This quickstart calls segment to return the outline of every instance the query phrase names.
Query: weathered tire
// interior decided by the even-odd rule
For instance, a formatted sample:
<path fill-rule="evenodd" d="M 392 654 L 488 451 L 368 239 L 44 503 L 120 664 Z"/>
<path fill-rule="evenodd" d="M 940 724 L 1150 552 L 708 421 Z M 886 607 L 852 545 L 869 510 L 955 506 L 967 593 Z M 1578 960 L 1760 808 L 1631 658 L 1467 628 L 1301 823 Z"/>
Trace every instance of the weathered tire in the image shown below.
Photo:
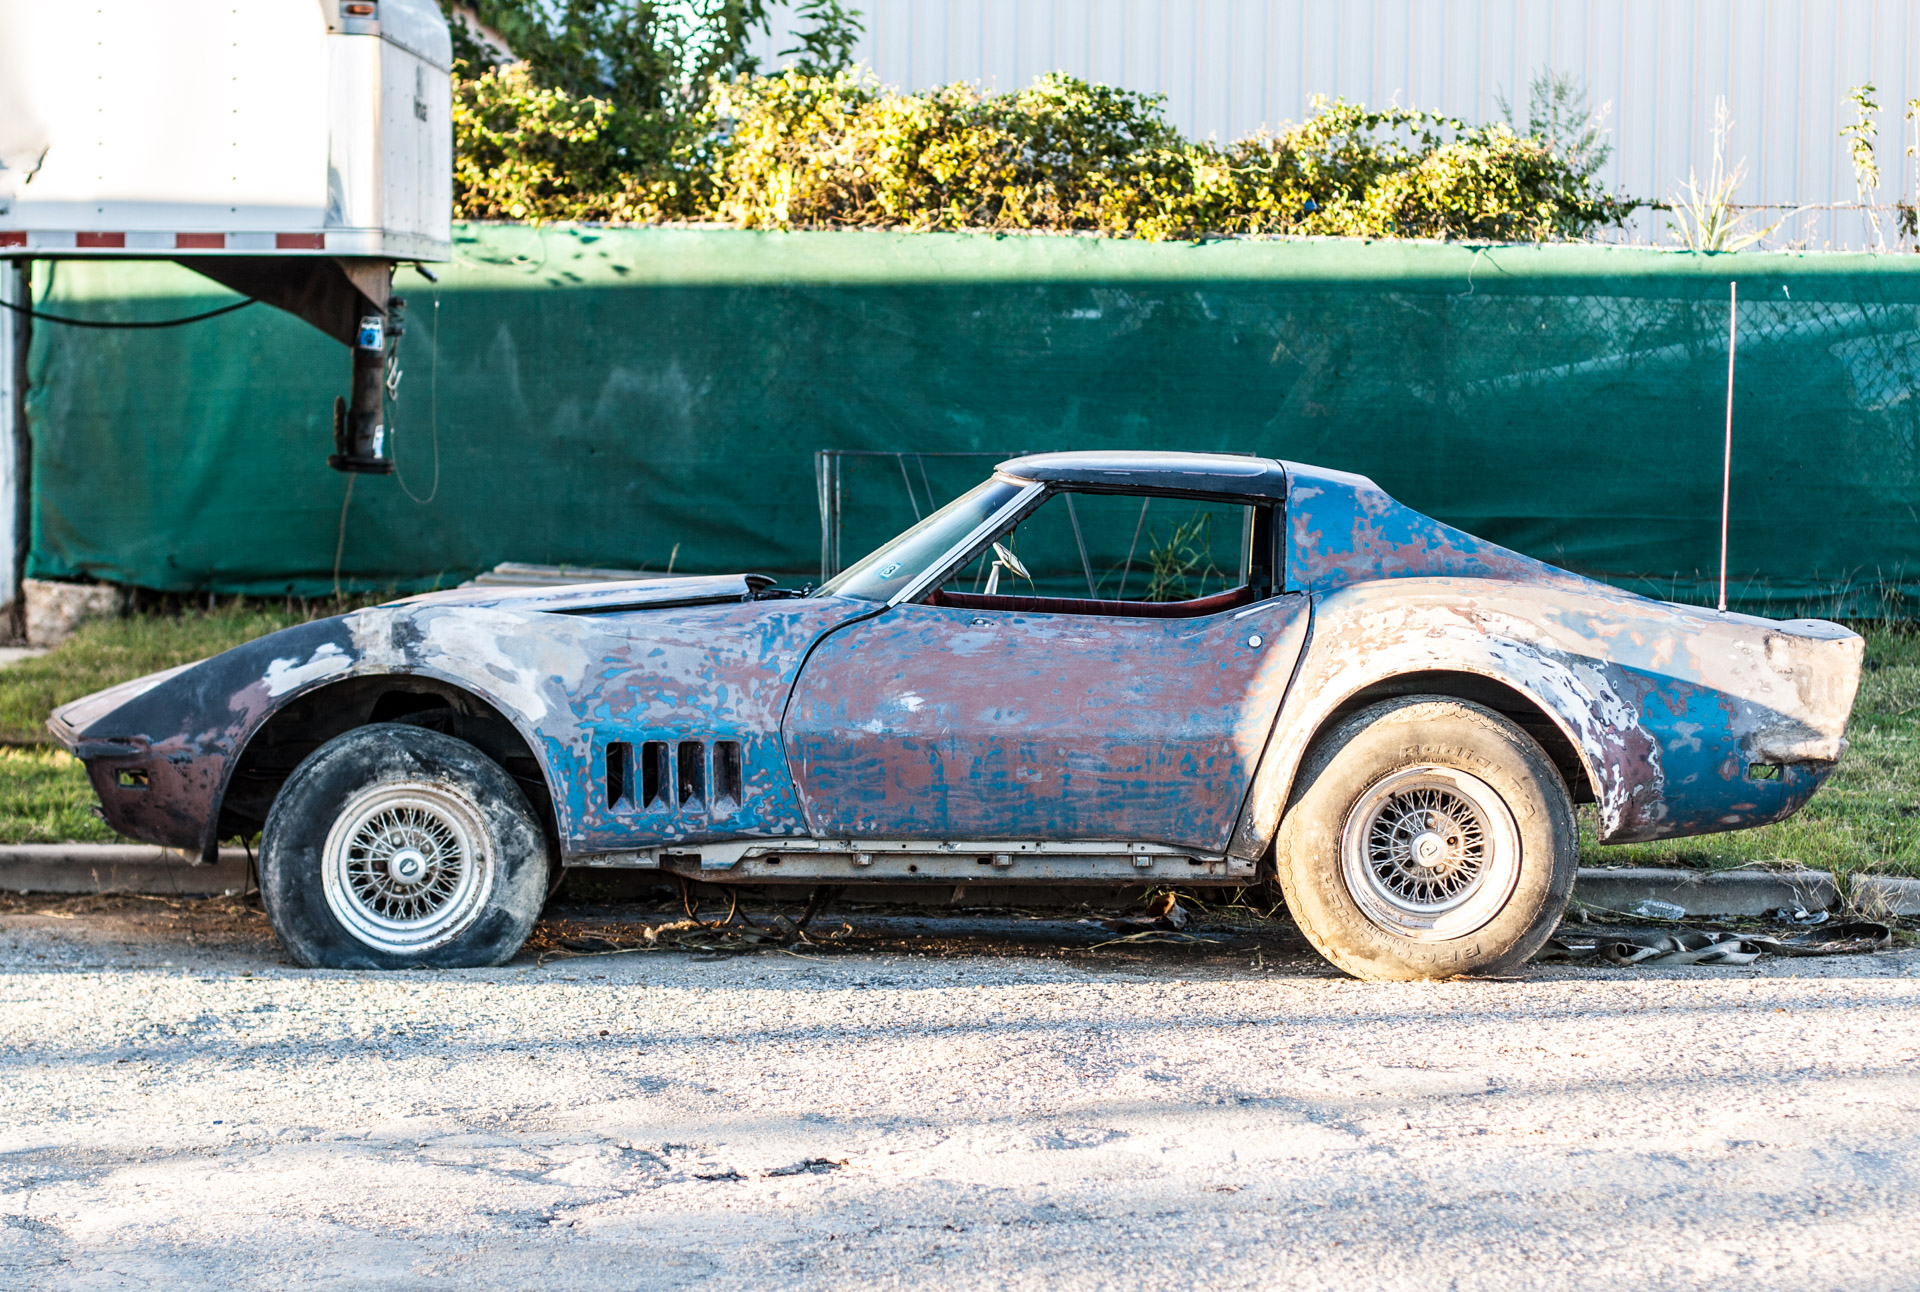
<path fill-rule="evenodd" d="M 302 966 L 359 969 L 488 966 L 507 962 L 525 941 L 547 895 L 550 860 L 545 834 L 520 788 L 506 771 L 463 740 L 418 726 L 380 723 L 344 733 L 306 758 L 278 792 L 264 829 L 259 860 L 261 892 L 272 926 L 289 955 Z"/>
<path fill-rule="evenodd" d="M 1277 875 L 1291 913 L 1307 939 L 1334 965 L 1360 979 L 1425 979 L 1510 971 L 1533 956 L 1556 929 L 1569 899 L 1578 866 L 1575 821 L 1567 789 L 1552 761 L 1533 738 L 1504 716 L 1476 704 L 1443 697 L 1417 696 L 1388 700 L 1351 715 L 1318 741 L 1304 761 L 1275 841 Z"/>

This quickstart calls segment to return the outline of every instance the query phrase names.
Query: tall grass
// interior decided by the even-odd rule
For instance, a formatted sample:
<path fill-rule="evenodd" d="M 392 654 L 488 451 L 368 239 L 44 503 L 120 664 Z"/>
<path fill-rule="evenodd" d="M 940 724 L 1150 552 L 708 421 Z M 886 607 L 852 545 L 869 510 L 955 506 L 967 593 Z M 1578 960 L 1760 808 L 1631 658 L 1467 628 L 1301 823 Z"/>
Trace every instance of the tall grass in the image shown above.
<path fill-rule="evenodd" d="M 112 842 L 117 836 L 92 812 L 96 799 L 81 762 L 60 749 L 0 747 L 0 843 Z"/>

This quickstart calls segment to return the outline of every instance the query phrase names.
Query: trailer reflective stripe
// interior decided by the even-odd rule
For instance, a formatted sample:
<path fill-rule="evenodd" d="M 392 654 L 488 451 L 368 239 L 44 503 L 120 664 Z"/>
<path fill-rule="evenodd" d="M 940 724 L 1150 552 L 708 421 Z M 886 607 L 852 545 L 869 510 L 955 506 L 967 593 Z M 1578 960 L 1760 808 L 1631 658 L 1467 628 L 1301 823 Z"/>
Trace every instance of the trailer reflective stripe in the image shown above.
<path fill-rule="evenodd" d="M 0 254 L 17 255 L 22 252 L 59 258 L 104 255 L 133 258 L 170 259 L 185 254 L 341 255 L 405 261 L 449 259 L 451 246 L 426 237 L 373 228 L 353 227 L 292 231 L 230 229 L 220 232 L 206 230 L 138 229 L 115 231 L 27 228 L 0 228 Z"/>
<path fill-rule="evenodd" d="M 328 235 L 325 231 L 275 233 L 247 231 L 211 232 L 207 231 L 173 232 L 160 230 L 116 231 L 76 231 L 0 229 L 0 247 L 31 247 L 52 252 L 72 250 L 115 250 L 165 254 L 166 250 L 195 251 L 326 251 Z M 394 253 L 377 246 L 363 250 L 363 254 L 405 254 L 406 248 Z M 349 235 L 367 231 L 350 230 Z"/>

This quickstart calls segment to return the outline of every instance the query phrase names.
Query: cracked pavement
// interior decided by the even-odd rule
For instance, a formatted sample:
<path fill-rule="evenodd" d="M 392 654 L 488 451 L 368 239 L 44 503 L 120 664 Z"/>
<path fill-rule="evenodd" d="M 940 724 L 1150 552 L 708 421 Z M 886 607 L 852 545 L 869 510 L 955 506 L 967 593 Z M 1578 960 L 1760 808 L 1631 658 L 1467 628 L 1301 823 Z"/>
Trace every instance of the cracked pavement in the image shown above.
<path fill-rule="evenodd" d="M 1646 1287 L 1920 1287 L 1911 1253 L 1920 1243 L 1920 952 L 1761 963 L 1741 969 L 1532 967 L 1512 980 L 1368 985 L 1341 978 L 1286 936 L 1227 950 L 1171 945 L 1094 952 L 1063 923 L 978 919 L 959 941 L 937 920 L 897 928 L 880 948 L 709 958 L 664 951 L 438 973 L 362 974 L 288 968 L 255 915 L 220 919 L 180 905 L 7 899 L 0 925 L 0 1286 L 38 1288 L 684 1288 L 724 1279 L 750 1287 Z"/>

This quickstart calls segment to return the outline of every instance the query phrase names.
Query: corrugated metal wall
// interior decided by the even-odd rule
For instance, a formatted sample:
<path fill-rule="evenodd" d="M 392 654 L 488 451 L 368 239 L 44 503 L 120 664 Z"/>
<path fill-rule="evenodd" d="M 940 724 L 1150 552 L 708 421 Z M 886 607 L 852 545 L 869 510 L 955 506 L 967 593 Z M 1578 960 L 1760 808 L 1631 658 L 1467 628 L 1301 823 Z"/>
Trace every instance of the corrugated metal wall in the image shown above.
<path fill-rule="evenodd" d="M 1609 185 L 1636 196 L 1668 198 L 1693 169 L 1704 175 L 1710 165 L 1715 98 L 1725 96 L 1734 120 L 1730 157 L 1746 160 L 1748 179 L 1736 199 L 1785 207 L 1856 202 L 1854 173 L 1837 132 L 1852 116 L 1842 99 L 1849 87 L 1870 80 L 1880 91 L 1880 203 L 1890 205 L 1915 189 L 1912 127 L 1903 120 L 1906 100 L 1920 97 L 1920 0 L 858 0 L 867 28 L 857 56 L 885 82 L 914 90 L 961 79 L 1010 90 L 1051 69 L 1167 96 L 1170 115 L 1188 134 L 1225 140 L 1303 117 L 1314 93 L 1377 104 L 1396 102 L 1483 121 L 1496 117 L 1500 96 L 1523 103 L 1529 79 L 1543 67 L 1580 76 L 1596 109 L 1606 104 L 1614 156 L 1604 176 Z M 1780 231 L 1810 246 L 1871 246 L 1872 233 L 1859 212 L 1807 211 Z M 1650 214 L 1635 231 L 1635 240 L 1665 240 L 1661 217 Z M 763 46 L 769 61 L 788 41 L 778 33 Z M 1890 210 L 1883 218 L 1890 246 L 1895 240 Z"/>

